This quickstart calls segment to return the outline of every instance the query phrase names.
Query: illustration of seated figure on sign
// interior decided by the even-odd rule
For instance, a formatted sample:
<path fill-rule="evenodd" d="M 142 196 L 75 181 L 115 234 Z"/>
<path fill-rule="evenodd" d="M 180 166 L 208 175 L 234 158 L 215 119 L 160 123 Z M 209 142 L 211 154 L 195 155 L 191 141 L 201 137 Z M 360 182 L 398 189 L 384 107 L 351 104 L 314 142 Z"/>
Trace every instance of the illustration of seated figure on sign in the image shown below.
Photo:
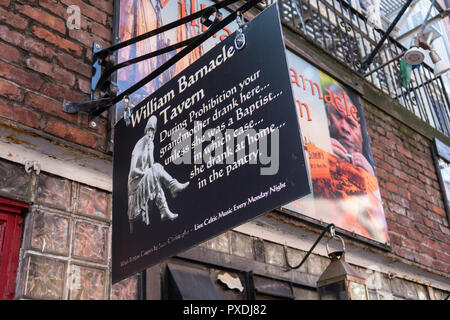
<path fill-rule="evenodd" d="M 150 202 L 153 201 L 160 213 L 162 221 L 176 219 L 179 215 L 174 213 L 169 209 L 165 193 L 163 187 L 169 191 L 173 198 L 181 191 L 187 188 L 190 182 L 180 183 L 167 172 L 161 164 L 155 163 L 153 154 L 154 150 L 154 142 L 157 120 L 156 116 L 152 116 L 148 121 L 145 130 L 145 134 L 136 144 L 132 153 L 130 169 L 128 177 L 128 214 L 130 226 L 130 233 L 133 233 L 133 223 L 141 216 L 144 223 L 149 226 L 149 215 L 151 208 Z"/>

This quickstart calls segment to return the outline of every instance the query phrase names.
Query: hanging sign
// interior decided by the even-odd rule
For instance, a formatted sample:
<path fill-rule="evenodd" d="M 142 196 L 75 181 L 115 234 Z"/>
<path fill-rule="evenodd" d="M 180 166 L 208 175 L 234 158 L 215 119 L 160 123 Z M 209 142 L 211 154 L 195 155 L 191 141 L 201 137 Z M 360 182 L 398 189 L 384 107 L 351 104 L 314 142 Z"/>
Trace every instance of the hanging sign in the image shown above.
<path fill-rule="evenodd" d="M 150 96 L 146 104 L 132 109 L 128 127 L 123 119 L 115 125 L 113 195 L 113 220 L 112 279 L 116 282 L 260 215 L 310 193 L 310 185 L 289 77 L 277 5 L 272 5 L 197 60 Z M 242 34 L 245 38 L 244 48 L 238 49 L 242 44 Z"/>

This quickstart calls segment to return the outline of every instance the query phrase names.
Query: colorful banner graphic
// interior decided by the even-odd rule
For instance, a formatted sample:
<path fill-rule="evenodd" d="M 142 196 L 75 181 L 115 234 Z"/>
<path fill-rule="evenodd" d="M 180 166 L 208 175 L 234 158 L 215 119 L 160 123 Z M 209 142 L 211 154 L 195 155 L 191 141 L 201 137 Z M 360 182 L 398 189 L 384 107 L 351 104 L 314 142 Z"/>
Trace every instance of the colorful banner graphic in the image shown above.
<path fill-rule="evenodd" d="M 383 243 L 389 243 L 386 222 L 376 175 L 360 97 L 352 90 L 327 75 L 293 53 L 287 49 L 287 54 L 290 76 L 296 107 L 304 142 L 307 152 L 313 189 L 313 193 L 306 197 L 289 204 L 285 208 L 327 223 L 332 223 L 341 228 Z"/>

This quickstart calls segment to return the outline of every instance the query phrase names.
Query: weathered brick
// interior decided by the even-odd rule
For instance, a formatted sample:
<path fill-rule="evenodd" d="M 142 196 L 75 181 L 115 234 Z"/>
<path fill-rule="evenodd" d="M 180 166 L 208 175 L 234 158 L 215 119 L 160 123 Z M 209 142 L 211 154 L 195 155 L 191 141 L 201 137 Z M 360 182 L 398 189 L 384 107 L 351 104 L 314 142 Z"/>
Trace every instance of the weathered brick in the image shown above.
<path fill-rule="evenodd" d="M 61 19 L 42 10 L 36 7 L 32 7 L 28 5 L 21 5 L 16 3 L 15 7 L 17 11 L 39 22 L 40 23 L 45 25 L 63 34 L 64 34 L 66 29 L 65 22 Z"/>
<path fill-rule="evenodd" d="M 432 185 L 432 180 L 428 178 L 428 177 L 421 173 L 418 173 L 418 179 L 422 182 L 429 185 Z"/>
<path fill-rule="evenodd" d="M 398 193 L 398 189 L 397 185 L 394 184 L 390 182 L 387 182 L 384 186 L 387 190 L 391 192 Z"/>
<path fill-rule="evenodd" d="M 400 234 L 404 235 L 407 234 L 407 229 L 403 226 L 397 223 L 393 222 L 389 223 L 388 224 L 388 229 L 397 233 Z"/>
<path fill-rule="evenodd" d="M 397 145 L 397 151 L 408 158 L 413 158 L 411 152 L 408 150 L 404 148 L 400 145 Z"/>
<path fill-rule="evenodd" d="M 445 217 L 446 215 L 446 211 L 443 209 L 434 205 L 433 204 L 432 209 L 433 211 L 438 214 Z"/>
<path fill-rule="evenodd" d="M 420 247 L 420 252 L 429 256 L 433 258 L 434 260 L 437 256 L 436 255 L 436 250 L 433 249 L 427 246 L 422 244 Z"/>
<path fill-rule="evenodd" d="M 39 76 L 33 73 L 28 72 L 20 68 L 18 68 L 10 64 L 0 61 L 0 76 L 29 88 L 36 90 L 40 88 L 42 82 Z"/>
<path fill-rule="evenodd" d="M 434 237 L 440 241 L 449 243 L 450 239 L 450 230 L 448 227 L 444 226 L 439 226 L 440 231 L 439 229 L 438 231 L 432 230 Z"/>
<path fill-rule="evenodd" d="M 450 254 L 450 245 L 445 243 L 446 242 L 441 241 L 440 244 L 441 247 L 443 252 L 448 252 L 446 253 Z M 437 239 L 438 241 L 440 240 L 438 239 Z"/>
<path fill-rule="evenodd" d="M 428 235 L 432 234 L 432 230 L 428 227 L 424 225 L 416 223 L 415 228 L 420 231 L 423 235 Z"/>
<path fill-rule="evenodd" d="M 421 233 L 414 230 L 415 227 L 413 227 L 407 230 L 407 234 L 406 236 L 413 240 L 418 241 L 422 241 L 423 237 Z"/>
<path fill-rule="evenodd" d="M 397 218 L 397 215 L 393 213 L 389 210 L 386 208 L 385 207 L 384 211 L 386 219 L 390 222 L 396 222 Z"/>
<path fill-rule="evenodd" d="M 102 39 L 91 32 L 80 30 L 72 29 L 74 30 L 69 30 L 69 36 L 74 39 L 80 42 L 84 45 L 89 48 L 93 48 L 93 46 L 94 42 L 98 43 L 104 47 L 102 48 L 104 48 L 108 47 L 108 43 Z"/>
<path fill-rule="evenodd" d="M 70 86 L 74 86 L 76 79 L 75 75 L 70 72 L 55 65 L 53 65 L 53 78 L 58 81 L 62 83 Z"/>
<path fill-rule="evenodd" d="M 407 216 L 414 221 L 421 224 L 423 223 L 423 216 L 425 216 L 421 213 L 425 210 L 413 202 L 412 204 L 411 202 L 411 209 L 407 211 Z M 412 208 L 414 206 L 415 209 Z"/>
<path fill-rule="evenodd" d="M 92 67 L 89 65 L 84 63 L 79 59 L 73 58 L 73 57 L 69 55 L 64 53 L 60 53 L 57 58 L 60 65 L 65 68 L 85 76 L 86 77 L 90 77 L 92 72 Z"/>
<path fill-rule="evenodd" d="M 402 169 L 402 165 L 401 162 L 396 159 L 392 157 L 387 154 L 385 154 L 384 158 L 386 162 L 388 162 L 392 168 Z"/>
<path fill-rule="evenodd" d="M 394 202 L 389 202 L 388 205 L 390 210 L 395 213 L 398 214 L 402 215 L 406 215 L 406 209 L 400 205 Z"/>
<path fill-rule="evenodd" d="M 444 263 L 438 260 L 433 260 L 432 265 L 433 268 L 439 271 L 449 274 L 450 272 L 450 265 L 448 263 Z"/>
<path fill-rule="evenodd" d="M 429 167 L 424 167 L 423 172 L 423 174 L 430 178 L 431 179 L 436 181 L 438 180 L 435 169 L 435 168 L 431 166 L 428 168 Z M 432 169 L 429 169 L 430 168 Z"/>
<path fill-rule="evenodd" d="M 444 262 L 448 264 L 450 264 L 450 255 L 444 252 L 437 251 L 436 254 L 436 255 L 438 259 L 439 260 Z"/>
<path fill-rule="evenodd" d="M 0 99 L 0 116 L 20 123 L 30 127 L 37 128 L 40 126 L 40 122 L 41 116 L 37 113 L 33 111 L 24 108 L 18 105 L 11 104 L 4 101 Z"/>
<path fill-rule="evenodd" d="M 28 20 L 24 18 L 20 17 L 20 16 L 0 7 L 0 23 L 6 24 L 12 26 L 12 27 L 17 29 L 22 30 L 26 29 L 28 26 Z"/>
<path fill-rule="evenodd" d="M 14 31 L 9 29 L 8 27 L 3 25 L 4 26 L 0 26 L 0 39 L 1 39 L 12 44 L 32 53 L 36 54 L 49 60 L 51 60 L 54 55 L 54 51 L 49 47 L 32 38 L 26 36 L 19 32 Z"/>
<path fill-rule="evenodd" d="M 54 119 L 49 119 L 44 127 L 44 131 L 64 139 L 83 145 L 93 148 L 97 147 L 96 146 L 96 141 L 95 136 L 91 133 L 87 131 L 70 125 Z"/>
<path fill-rule="evenodd" d="M 403 197 L 399 195 L 394 195 L 396 194 L 392 195 L 392 200 L 396 202 L 402 206 L 403 207 L 409 209 L 410 207 L 410 202 L 406 199 Z"/>
<path fill-rule="evenodd" d="M 410 219 L 404 216 L 399 216 L 401 215 L 397 216 L 397 222 L 402 225 L 408 228 L 409 229 L 413 229 L 415 225 L 413 220 Z"/>
<path fill-rule="evenodd" d="M 107 23 L 107 13 L 103 12 L 81 0 L 61 0 L 62 3 L 68 6 L 72 5 L 76 5 L 80 7 L 80 10 L 82 14 L 104 25 Z"/>
<path fill-rule="evenodd" d="M 384 130 L 382 127 L 378 126 L 377 125 L 376 129 L 379 134 L 383 136 L 387 135 L 386 134 L 385 128 Z"/>
<path fill-rule="evenodd" d="M 106 27 L 98 23 L 94 22 L 92 22 L 91 25 L 91 32 L 92 32 L 103 39 L 109 42 L 111 41 L 112 37 L 112 32 L 111 28 Z"/>
<path fill-rule="evenodd" d="M 87 94 L 90 94 L 91 90 L 91 83 L 83 78 L 79 77 L 78 78 L 78 84 L 80 91 L 81 91 Z"/>
<path fill-rule="evenodd" d="M 113 1 L 111 0 L 89 0 L 90 3 L 97 8 L 103 11 L 104 11 L 110 15 L 112 15 L 113 11 Z"/>
<path fill-rule="evenodd" d="M 435 229 L 437 229 L 437 224 L 434 222 L 426 218 L 422 219 L 424 220 L 424 224 L 430 228 Z"/>
<path fill-rule="evenodd" d="M 418 172 L 414 169 L 410 168 L 408 165 L 402 164 L 402 167 L 399 169 L 401 170 L 410 176 L 411 179 L 417 178 L 418 174 Z"/>
<path fill-rule="evenodd" d="M 22 55 L 20 51 L 13 47 L 9 45 L 4 43 L 0 43 L 0 57 L 1 57 L 6 60 L 17 63 L 21 63 L 22 59 Z"/>
<path fill-rule="evenodd" d="M 415 254 L 414 257 L 414 261 L 418 262 L 416 263 L 422 264 L 426 266 L 431 267 L 433 266 L 433 258 L 427 255 L 423 254 Z"/>
<path fill-rule="evenodd" d="M 425 236 L 423 239 L 423 243 L 436 250 L 441 250 L 441 247 L 439 243 L 435 241 L 430 238 Z"/>
<path fill-rule="evenodd" d="M 21 92 L 22 90 L 16 85 L 10 82 L 0 79 L 0 95 L 10 100 L 19 101 L 21 101 L 22 97 Z"/>
<path fill-rule="evenodd" d="M 423 190 L 412 184 L 409 184 L 408 187 L 407 187 L 410 192 L 418 196 L 423 198 L 425 196 L 425 192 Z"/>
<path fill-rule="evenodd" d="M 54 83 L 46 82 L 43 87 L 42 92 L 46 95 L 62 102 L 63 100 L 72 101 L 80 101 L 87 100 L 90 98 L 85 94 L 84 94 L 74 91 L 73 88 L 69 88 L 63 87 Z"/>
<path fill-rule="evenodd" d="M 375 164 L 377 168 L 381 168 L 387 172 L 389 173 L 393 173 L 393 169 L 391 165 L 386 162 L 387 161 L 381 160 L 383 161 L 375 161 Z"/>
<path fill-rule="evenodd" d="M 53 68 L 51 64 L 42 60 L 33 57 L 31 58 L 26 59 L 26 63 L 27 67 L 37 72 L 42 73 L 51 77 L 53 74 Z"/>
<path fill-rule="evenodd" d="M 33 26 L 32 29 L 34 35 L 39 38 L 60 48 L 68 52 L 77 56 L 81 56 L 83 50 L 81 46 L 71 41 L 61 37 L 43 28 L 37 26 Z"/>
<path fill-rule="evenodd" d="M 62 111 L 62 106 L 61 102 L 53 100 L 42 95 L 37 94 L 32 92 L 28 92 L 25 94 L 24 103 L 27 105 L 32 107 L 36 110 L 53 115 L 54 116 L 73 122 L 77 121 L 77 115 L 67 113 Z"/>
<path fill-rule="evenodd" d="M 414 241 L 409 239 L 405 237 L 403 237 L 402 240 L 402 245 L 403 247 L 411 249 L 416 251 L 420 251 L 419 244 L 417 241 Z"/>
<path fill-rule="evenodd" d="M 420 173 L 421 172 L 423 171 L 422 165 L 420 163 L 416 163 L 419 161 L 412 160 L 408 160 L 408 165 L 415 170 Z"/>
<path fill-rule="evenodd" d="M 393 174 L 403 180 L 407 182 L 408 181 L 410 180 L 410 176 L 408 175 L 404 172 L 403 171 L 396 168 L 394 169 L 393 170 Z"/>
<path fill-rule="evenodd" d="M 413 250 L 406 248 L 404 248 L 400 246 L 394 245 L 393 248 L 393 252 L 399 256 L 409 260 L 414 261 L 416 254 Z"/>
<path fill-rule="evenodd" d="M 59 1 L 51 0 L 39 0 L 39 5 L 44 8 L 57 15 L 65 20 L 68 17 L 67 10 Z"/>
<path fill-rule="evenodd" d="M 401 245 L 403 243 L 401 242 L 402 238 L 400 234 L 399 236 L 398 234 L 394 232 L 390 232 L 389 235 L 389 239 L 390 237 L 391 244 Z"/>

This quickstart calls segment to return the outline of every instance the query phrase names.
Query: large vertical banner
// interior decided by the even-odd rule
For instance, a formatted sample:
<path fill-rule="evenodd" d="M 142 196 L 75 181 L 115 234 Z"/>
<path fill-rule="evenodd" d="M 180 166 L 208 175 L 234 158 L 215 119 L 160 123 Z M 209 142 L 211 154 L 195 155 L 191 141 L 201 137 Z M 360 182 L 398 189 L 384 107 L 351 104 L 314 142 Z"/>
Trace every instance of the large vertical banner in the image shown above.
<path fill-rule="evenodd" d="M 120 0 L 117 34 L 121 42 L 153 30 L 194 13 L 214 4 L 211 0 Z M 200 18 L 188 23 L 120 50 L 118 54 L 118 63 L 123 62 L 150 52 L 172 45 L 200 34 L 207 29 L 200 22 Z M 151 82 L 130 96 L 131 103 L 136 104 L 163 85 L 213 47 L 222 41 L 237 29 L 237 24 L 232 22 L 177 63 Z M 142 79 L 168 60 L 177 53 L 178 50 L 120 69 L 117 74 L 117 83 L 120 89 L 124 90 Z M 118 103 L 116 107 L 116 122 L 123 117 L 123 103 Z M 227 10 L 221 9 L 223 16 L 227 17 Z"/>
<path fill-rule="evenodd" d="M 365 237 L 385 244 L 389 243 L 386 221 L 382 205 L 381 197 L 377 180 L 360 97 L 353 90 L 333 79 L 287 49 L 287 54 L 291 84 L 293 90 L 297 113 L 302 130 L 303 140 L 307 150 L 313 193 L 306 197 L 295 201 L 289 204 L 285 208 L 328 223 L 333 223 L 337 226 Z"/>

